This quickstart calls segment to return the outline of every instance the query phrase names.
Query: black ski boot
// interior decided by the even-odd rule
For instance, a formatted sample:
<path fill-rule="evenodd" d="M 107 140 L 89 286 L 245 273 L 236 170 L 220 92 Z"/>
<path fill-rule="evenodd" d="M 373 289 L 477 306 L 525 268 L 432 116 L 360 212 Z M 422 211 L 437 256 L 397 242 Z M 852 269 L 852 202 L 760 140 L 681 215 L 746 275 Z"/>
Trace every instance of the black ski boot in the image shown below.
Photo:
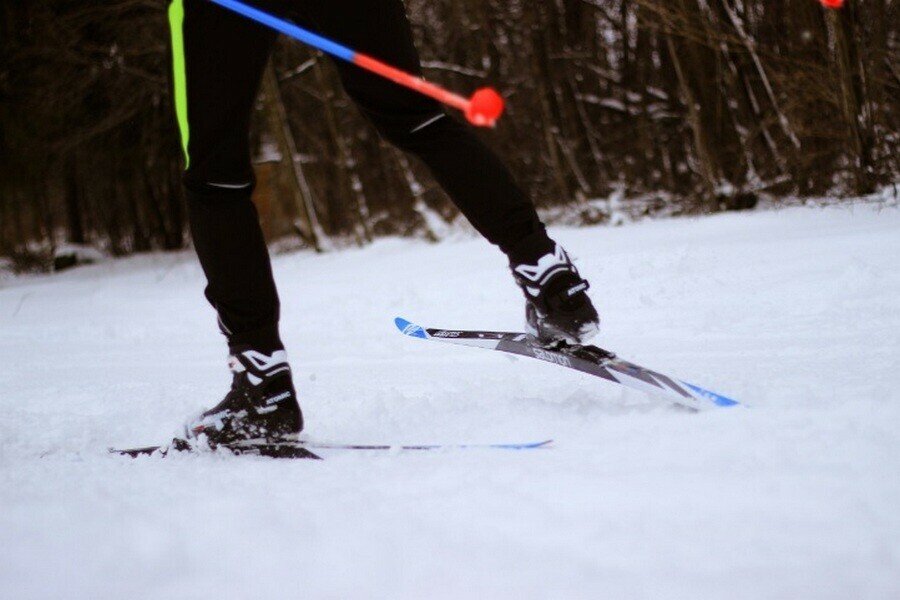
<path fill-rule="evenodd" d="M 296 441 L 303 426 L 303 418 L 297 399 L 286 354 L 282 349 L 269 355 L 249 349 L 235 351 L 229 358 L 229 367 L 233 374 L 232 388 L 217 406 L 200 414 L 186 423 L 183 435 L 175 440 L 175 449 L 184 449 L 207 445 L 212 449 L 220 445 L 228 447 L 255 444 L 273 444 Z"/>
<path fill-rule="evenodd" d="M 573 344 L 583 344 L 599 332 L 599 317 L 587 293 L 589 283 L 582 278 L 561 246 L 556 245 L 554 251 L 539 258 L 536 264 L 511 264 L 515 279 L 526 297 L 526 331 L 544 345 L 550 345 L 563 341 Z"/>

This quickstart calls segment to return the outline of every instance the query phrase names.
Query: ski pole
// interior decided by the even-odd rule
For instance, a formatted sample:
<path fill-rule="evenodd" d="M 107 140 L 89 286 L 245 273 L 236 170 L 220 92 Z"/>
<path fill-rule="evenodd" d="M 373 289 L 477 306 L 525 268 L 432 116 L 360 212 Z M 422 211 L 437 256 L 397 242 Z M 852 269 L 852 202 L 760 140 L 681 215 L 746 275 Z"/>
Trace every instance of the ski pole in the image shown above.
<path fill-rule="evenodd" d="M 486 87 L 476 90 L 469 99 L 378 60 L 370 56 L 358 52 L 280 18 L 274 16 L 237 0 L 209 0 L 216 4 L 278 31 L 337 58 L 344 60 L 459 110 L 463 112 L 467 120 L 472 124 L 478 126 L 493 126 L 503 112 L 504 101 L 494 88 Z"/>

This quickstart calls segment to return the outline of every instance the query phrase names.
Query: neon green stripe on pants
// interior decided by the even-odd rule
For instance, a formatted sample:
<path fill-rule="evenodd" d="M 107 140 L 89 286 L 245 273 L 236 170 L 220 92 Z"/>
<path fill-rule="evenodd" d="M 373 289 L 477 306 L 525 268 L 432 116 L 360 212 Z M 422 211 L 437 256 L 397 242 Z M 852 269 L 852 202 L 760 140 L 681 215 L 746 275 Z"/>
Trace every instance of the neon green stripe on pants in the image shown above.
<path fill-rule="evenodd" d="M 173 0 L 169 6 L 168 13 L 171 34 L 174 92 L 176 115 L 181 135 L 181 139 L 186 163 L 185 168 L 190 165 L 190 158 L 188 150 L 189 134 L 186 76 L 183 30 L 184 14 L 183 0 Z"/>

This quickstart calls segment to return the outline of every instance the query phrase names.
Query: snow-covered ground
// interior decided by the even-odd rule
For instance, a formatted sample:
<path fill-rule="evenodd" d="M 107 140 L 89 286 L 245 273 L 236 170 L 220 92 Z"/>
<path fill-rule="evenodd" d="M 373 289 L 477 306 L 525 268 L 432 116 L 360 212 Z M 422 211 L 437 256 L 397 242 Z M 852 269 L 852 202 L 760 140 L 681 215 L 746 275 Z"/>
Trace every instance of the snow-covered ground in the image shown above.
<path fill-rule="evenodd" d="M 618 386 L 540 362 L 405 338 L 392 325 L 397 315 L 431 326 L 519 330 L 522 304 L 500 254 L 478 239 L 456 239 L 437 245 L 389 239 L 360 250 L 276 256 L 275 267 L 283 302 L 283 328 L 307 420 L 307 436 L 316 440 L 378 443 L 556 441 L 549 450 L 345 453 L 320 462 L 208 456 L 130 459 L 108 455 L 105 448 L 165 442 L 185 416 L 218 401 L 230 382 L 212 310 L 204 303 L 202 275 L 192 253 L 140 256 L 48 276 L 6 279 L 0 290 L 0 599 L 493 598 L 890 599 L 900 592 L 900 208 L 856 207 L 800 208 L 637 223 L 616 228 L 554 229 L 590 281 L 605 324 L 599 343 L 639 363 L 735 397 L 752 408 L 686 414 Z"/>

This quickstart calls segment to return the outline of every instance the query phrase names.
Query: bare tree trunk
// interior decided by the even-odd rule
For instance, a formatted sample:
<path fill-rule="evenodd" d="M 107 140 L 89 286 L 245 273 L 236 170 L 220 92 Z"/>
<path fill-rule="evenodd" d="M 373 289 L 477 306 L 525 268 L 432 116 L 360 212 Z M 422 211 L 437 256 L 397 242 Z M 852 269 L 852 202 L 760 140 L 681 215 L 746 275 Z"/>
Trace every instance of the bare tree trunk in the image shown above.
<path fill-rule="evenodd" d="M 405 154 L 398 150 L 392 148 L 391 153 L 395 156 L 398 164 L 404 175 L 410 193 L 413 198 L 413 209 L 419 218 L 426 239 L 431 242 L 436 242 L 441 239 L 443 220 L 438 213 L 427 205 L 425 201 L 425 189 L 417 179 Z"/>
<path fill-rule="evenodd" d="M 353 228 L 357 243 L 361 246 L 372 241 L 372 233 L 370 227 L 371 217 L 360 176 L 346 141 L 339 128 L 332 98 L 327 98 L 323 105 L 328 131 L 338 150 L 338 158 L 337 163 L 339 174 L 338 188 L 342 190 L 341 194 L 347 198 L 353 198 L 355 208 L 353 222 Z M 317 59 L 313 67 L 319 89 L 324 93 L 328 90 L 322 68 L 321 60 Z"/>
<path fill-rule="evenodd" d="M 81 193 L 79 177 L 79 169 L 77 156 L 73 156 L 68 162 L 66 170 L 65 181 L 65 199 L 66 217 L 68 240 L 73 243 L 82 245 L 86 243 L 86 238 L 81 216 L 82 209 L 81 204 Z"/>
<path fill-rule="evenodd" d="M 756 68 L 761 81 L 771 104 L 776 113 L 783 132 L 795 147 L 799 149 L 801 144 L 788 119 L 780 107 L 766 71 L 758 54 L 755 43 L 747 34 L 739 17 L 729 5 L 727 0 L 722 0 L 721 6 L 723 7 L 740 39 Z"/>
<path fill-rule="evenodd" d="M 551 69 L 549 63 L 549 50 L 546 29 L 549 25 L 545 10 L 537 10 L 533 16 L 536 20 L 532 25 L 534 33 L 534 47 L 532 53 L 534 63 L 533 67 L 537 75 L 535 79 L 539 104 L 541 112 L 542 131 L 544 140 L 544 148 L 549 158 L 551 173 L 556 186 L 559 197 L 566 200 L 572 197 L 568 184 L 564 175 L 565 169 L 558 147 L 557 140 L 561 133 L 556 116 L 553 110 L 551 101 L 553 96 Z"/>
<path fill-rule="evenodd" d="M 277 137 L 282 155 L 282 165 L 290 168 L 291 177 L 287 178 L 290 183 L 290 194 L 300 218 L 297 224 L 298 231 L 303 239 L 319 253 L 328 245 L 328 239 L 319 223 L 314 198 L 299 160 L 296 145 L 287 116 L 274 68 L 270 62 L 265 71 L 263 81 L 263 88 L 266 101 L 266 111 L 270 128 Z"/>
<path fill-rule="evenodd" d="M 866 100 L 860 98 L 854 75 L 854 66 L 852 42 L 846 34 L 843 16 L 839 16 L 837 11 L 828 11 L 829 29 L 832 36 L 841 95 L 841 103 L 848 132 L 848 138 L 853 158 L 853 169 L 856 193 L 861 194 L 871 193 L 874 189 L 869 175 L 871 151 L 867 133 L 863 128 L 865 117 L 862 110 Z"/>
<path fill-rule="evenodd" d="M 678 80 L 682 98 L 688 109 L 688 120 L 692 132 L 697 161 L 697 171 L 701 178 L 706 195 L 706 201 L 710 204 L 714 202 L 717 184 L 717 176 L 711 151 L 709 149 L 703 120 L 700 114 L 701 107 L 687 79 L 682 60 L 678 55 L 678 50 L 670 33 L 666 40 L 671 58 Z"/>

